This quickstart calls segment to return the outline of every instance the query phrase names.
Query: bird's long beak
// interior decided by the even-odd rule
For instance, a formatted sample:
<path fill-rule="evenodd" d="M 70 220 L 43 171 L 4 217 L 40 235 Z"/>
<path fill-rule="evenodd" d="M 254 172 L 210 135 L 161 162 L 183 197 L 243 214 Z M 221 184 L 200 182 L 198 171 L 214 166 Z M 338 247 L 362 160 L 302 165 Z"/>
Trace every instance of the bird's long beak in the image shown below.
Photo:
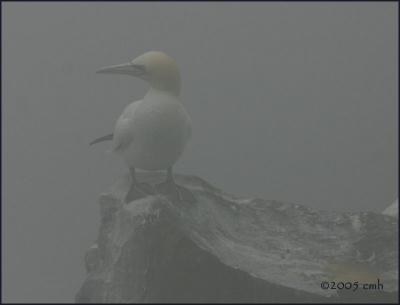
<path fill-rule="evenodd" d="M 116 65 L 104 67 L 96 71 L 96 73 L 121 74 L 122 74 L 140 77 L 145 75 L 146 73 L 144 66 L 130 63 L 125 63 L 123 64 Z"/>

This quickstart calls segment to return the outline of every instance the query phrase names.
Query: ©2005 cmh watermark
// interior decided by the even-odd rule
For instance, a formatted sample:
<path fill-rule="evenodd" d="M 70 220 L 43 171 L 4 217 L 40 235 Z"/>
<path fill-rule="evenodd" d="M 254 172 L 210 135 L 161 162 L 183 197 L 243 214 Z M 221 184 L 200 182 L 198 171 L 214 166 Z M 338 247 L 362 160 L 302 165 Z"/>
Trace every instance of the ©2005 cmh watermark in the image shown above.
<path fill-rule="evenodd" d="M 378 278 L 376 283 L 363 283 L 356 281 L 351 282 L 349 281 L 344 282 L 342 281 L 337 282 L 335 281 L 325 281 L 321 282 L 321 289 L 328 290 L 326 289 L 341 290 L 349 290 L 356 291 L 360 289 L 361 290 L 383 290 L 385 286 L 381 283 L 379 278 Z"/>

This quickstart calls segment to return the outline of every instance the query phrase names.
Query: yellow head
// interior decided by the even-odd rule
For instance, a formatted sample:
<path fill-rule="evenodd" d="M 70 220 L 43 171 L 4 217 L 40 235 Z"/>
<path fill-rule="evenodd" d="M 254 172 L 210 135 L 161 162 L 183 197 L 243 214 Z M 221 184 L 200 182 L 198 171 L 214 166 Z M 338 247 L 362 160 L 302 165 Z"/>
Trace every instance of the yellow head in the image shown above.
<path fill-rule="evenodd" d="M 180 91 L 180 75 L 178 67 L 175 61 L 170 57 L 164 53 L 159 51 L 149 51 L 139 56 L 130 62 L 118 65 L 110 66 L 98 70 L 97 73 L 125 74 L 140 78 L 148 82 L 152 88 L 163 91 L 166 91 L 178 95 Z"/>

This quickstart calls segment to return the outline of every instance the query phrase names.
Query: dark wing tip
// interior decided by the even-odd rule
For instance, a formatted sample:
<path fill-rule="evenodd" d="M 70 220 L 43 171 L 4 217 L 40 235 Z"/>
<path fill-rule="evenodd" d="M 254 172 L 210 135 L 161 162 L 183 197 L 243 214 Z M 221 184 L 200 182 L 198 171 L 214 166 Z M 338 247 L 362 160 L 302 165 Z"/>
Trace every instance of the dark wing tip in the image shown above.
<path fill-rule="evenodd" d="M 103 136 L 94 140 L 88 144 L 90 145 L 88 146 L 91 146 L 95 144 L 100 142 L 112 140 L 113 138 L 113 134 L 108 134 L 110 135 Z"/>

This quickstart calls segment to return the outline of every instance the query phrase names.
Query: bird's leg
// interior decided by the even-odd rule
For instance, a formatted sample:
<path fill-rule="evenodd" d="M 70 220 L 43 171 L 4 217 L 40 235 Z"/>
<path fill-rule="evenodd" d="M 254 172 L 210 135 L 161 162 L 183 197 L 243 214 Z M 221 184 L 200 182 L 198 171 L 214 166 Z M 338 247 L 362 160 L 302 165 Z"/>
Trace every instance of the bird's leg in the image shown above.
<path fill-rule="evenodd" d="M 167 168 L 167 177 L 165 181 L 165 182 L 156 185 L 156 190 L 160 193 L 168 196 L 172 196 L 175 199 L 182 201 L 194 202 L 196 201 L 194 196 L 189 190 L 184 187 L 177 184 L 176 183 L 173 177 L 172 171 L 172 167 Z"/>
<path fill-rule="evenodd" d="M 124 200 L 128 203 L 134 200 L 146 197 L 146 196 L 155 194 L 155 192 L 153 188 L 150 184 L 146 183 L 141 183 L 137 181 L 134 167 L 132 167 L 128 170 L 130 170 L 131 180 L 131 186 Z"/>

